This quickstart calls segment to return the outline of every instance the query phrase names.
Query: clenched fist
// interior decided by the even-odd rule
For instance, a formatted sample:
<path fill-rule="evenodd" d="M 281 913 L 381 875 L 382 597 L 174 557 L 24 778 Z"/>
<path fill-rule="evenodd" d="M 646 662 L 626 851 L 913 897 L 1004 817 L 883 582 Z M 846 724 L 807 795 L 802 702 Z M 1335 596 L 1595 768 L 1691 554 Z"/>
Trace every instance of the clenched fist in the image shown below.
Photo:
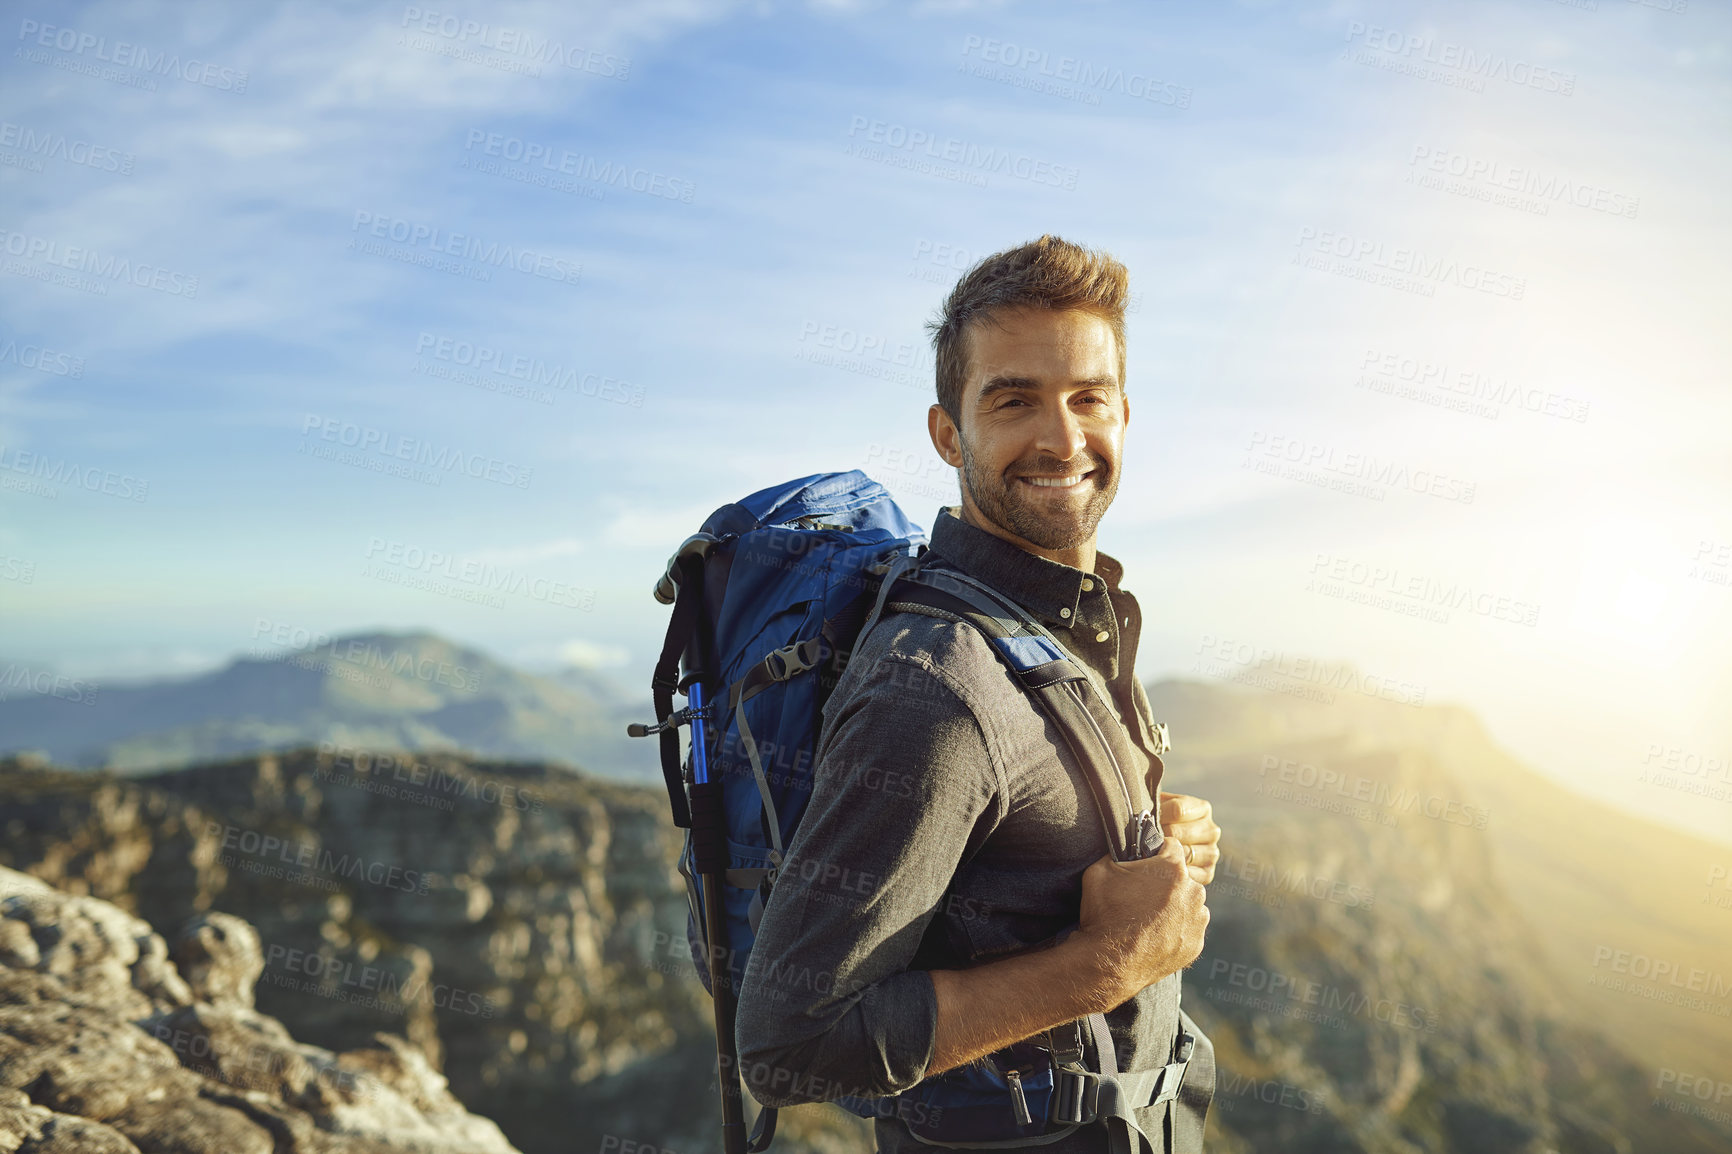
<path fill-rule="evenodd" d="M 1109 981 L 1121 1004 L 1146 986 L 1189 965 L 1201 952 L 1209 918 L 1205 889 L 1186 866 L 1181 842 L 1170 837 L 1153 857 L 1122 862 L 1105 855 L 1083 873 L 1079 927 L 1070 937 L 1086 942 L 1096 965 Z"/>

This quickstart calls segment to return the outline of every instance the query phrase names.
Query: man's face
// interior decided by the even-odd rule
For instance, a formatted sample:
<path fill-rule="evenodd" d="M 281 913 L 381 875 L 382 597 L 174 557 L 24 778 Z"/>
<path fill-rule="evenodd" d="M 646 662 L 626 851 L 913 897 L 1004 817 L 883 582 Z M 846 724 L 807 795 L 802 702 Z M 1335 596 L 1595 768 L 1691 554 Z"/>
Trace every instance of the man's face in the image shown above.
<path fill-rule="evenodd" d="M 1069 551 L 1092 542 L 1099 522 L 1116 494 L 1128 404 L 1118 377 L 1117 346 L 1106 321 L 1082 311 L 1021 308 L 1001 312 L 968 328 L 968 373 L 960 401 L 961 429 L 936 405 L 929 420 L 935 447 L 950 464 L 961 469 L 964 504 L 1008 536 L 1040 552 Z"/>

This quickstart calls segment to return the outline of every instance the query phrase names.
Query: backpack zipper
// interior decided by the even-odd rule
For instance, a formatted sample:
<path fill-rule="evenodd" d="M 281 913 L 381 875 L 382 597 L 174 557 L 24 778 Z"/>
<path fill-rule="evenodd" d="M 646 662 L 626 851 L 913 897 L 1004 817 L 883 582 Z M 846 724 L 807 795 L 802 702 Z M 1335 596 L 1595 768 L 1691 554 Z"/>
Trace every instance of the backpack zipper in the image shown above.
<path fill-rule="evenodd" d="M 1032 1118 L 1021 1082 L 1021 1071 L 1014 1069 L 1006 1072 L 1005 1077 L 1011 1094 L 1013 1119 L 1018 1127 L 1032 1125 Z"/>
<path fill-rule="evenodd" d="M 1071 682 L 1068 687 L 1077 700 L 1113 766 L 1115 776 L 1120 783 L 1128 813 L 1132 812 L 1132 840 L 1128 848 L 1133 859 L 1143 857 L 1143 838 L 1145 827 L 1154 820 L 1153 810 L 1133 811 L 1133 803 L 1124 774 L 1103 731 L 1084 701 L 1080 690 L 1075 688 L 1075 683 Z"/>

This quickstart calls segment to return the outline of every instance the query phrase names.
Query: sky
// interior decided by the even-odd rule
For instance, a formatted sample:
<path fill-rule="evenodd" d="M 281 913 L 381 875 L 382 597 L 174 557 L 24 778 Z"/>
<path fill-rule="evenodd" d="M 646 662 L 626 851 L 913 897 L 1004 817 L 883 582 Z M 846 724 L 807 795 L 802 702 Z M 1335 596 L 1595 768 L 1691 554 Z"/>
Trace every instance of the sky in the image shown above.
<path fill-rule="evenodd" d="M 718 505 L 797 475 L 862 468 L 923 525 L 957 493 L 925 434 L 933 364 L 924 324 L 972 260 L 1049 232 L 1111 252 L 1131 269 L 1123 485 L 1099 536 L 1145 608 L 1139 672 L 1474 709 L 1500 741 L 1556 780 L 1673 824 L 1732 841 L 1732 391 L 1731 16 L 1695 0 L 1386 4 L 738 4 L 669 0 L 631 4 L 28 4 L 10 7 L 0 78 L 0 661 L 101 684 L 214 669 L 235 656 L 365 629 L 428 629 L 535 670 L 578 664 L 644 683 L 666 621 L 650 590 L 669 552 Z"/>

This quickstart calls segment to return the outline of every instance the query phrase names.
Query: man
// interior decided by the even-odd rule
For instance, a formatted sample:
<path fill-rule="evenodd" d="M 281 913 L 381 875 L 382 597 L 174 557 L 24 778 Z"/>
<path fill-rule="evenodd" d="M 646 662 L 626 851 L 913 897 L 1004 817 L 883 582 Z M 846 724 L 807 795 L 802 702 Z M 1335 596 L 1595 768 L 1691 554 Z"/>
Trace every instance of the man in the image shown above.
<path fill-rule="evenodd" d="M 1111 258 L 1050 236 L 987 258 L 962 277 L 934 325 L 938 400 L 928 415 L 934 448 L 960 475 L 961 507 L 942 511 L 931 535 L 929 563 L 962 570 L 1033 613 L 1084 668 L 1118 720 L 1123 775 L 1134 813 L 1158 805 L 1165 841 L 1156 857 L 1113 861 L 1088 783 L 1055 726 L 971 625 L 911 612 L 891 612 L 860 642 L 827 705 L 812 797 L 764 912 L 740 994 L 737 1041 L 748 1088 L 765 1105 L 892 1094 L 1022 1041 L 1057 1048 L 1078 1020 L 1104 1013 L 1118 1069 L 1137 1072 L 1178 1061 L 1181 1030 L 1196 1038 L 1178 1098 L 1135 1109 L 1136 1125 L 1154 1150 L 1198 1150 L 1213 1083 L 1213 1049 L 1179 1007 L 1180 971 L 1199 955 L 1208 918 L 1204 889 L 1217 865 L 1219 832 L 1206 801 L 1158 792 L 1162 766 L 1148 703 L 1134 669 L 1141 615 L 1135 599 L 1119 586 L 1121 565 L 1096 549 L 1096 527 L 1117 492 L 1129 406 L 1123 383 L 1126 269 Z M 1057 1154 L 1109 1151 L 1107 1128 L 1094 1124 L 1033 1148 Z M 874 1123 L 880 1152 L 930 1150 L 894 1111 Z"/>

